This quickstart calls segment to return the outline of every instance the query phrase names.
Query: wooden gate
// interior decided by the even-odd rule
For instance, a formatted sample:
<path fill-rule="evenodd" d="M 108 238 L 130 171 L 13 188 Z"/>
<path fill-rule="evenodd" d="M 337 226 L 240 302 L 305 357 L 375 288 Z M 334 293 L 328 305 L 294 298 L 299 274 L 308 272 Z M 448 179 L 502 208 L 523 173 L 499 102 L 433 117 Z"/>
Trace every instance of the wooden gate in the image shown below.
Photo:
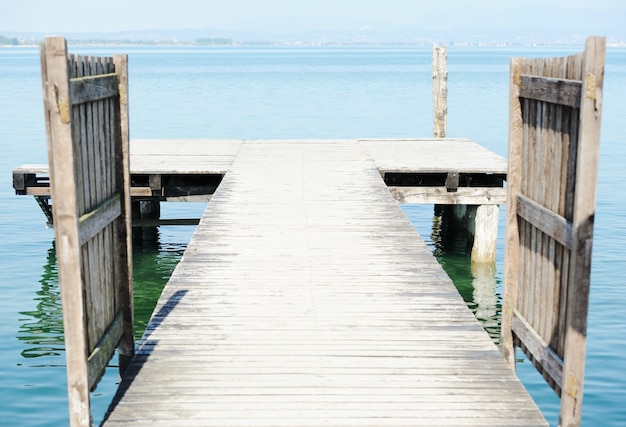
<path fill-rule="evenodd" d="M 90 426 L 91 422 L 89 392 L 95 388 L 115 349 L 119 345 L 121 370 L 134 353 L 132 302 L 132 267 L 131 263 L 127 94 L 127 56 L 101 58 L 67 55 L 66 41 L 61 37 L 47 38 L 41 49 L 42 74 L 56 246 L 63 312 L 71 426 Z"/>
<path fill-rule="evenodd" d="M 561 398 L 561 425 L 579 425 L 581 415 L 592 243 L 595 206 L 605 53 L 605 39 L 592 37 L 588 39 L 584 53 L 567 57 L 542 59 L 512 58 L 511 75 L 507 230 L 505 262 L 505 289 L 502 328 L 503 353 L 513 367 L 515 363 L 515 346 L 521 347 Z"/>

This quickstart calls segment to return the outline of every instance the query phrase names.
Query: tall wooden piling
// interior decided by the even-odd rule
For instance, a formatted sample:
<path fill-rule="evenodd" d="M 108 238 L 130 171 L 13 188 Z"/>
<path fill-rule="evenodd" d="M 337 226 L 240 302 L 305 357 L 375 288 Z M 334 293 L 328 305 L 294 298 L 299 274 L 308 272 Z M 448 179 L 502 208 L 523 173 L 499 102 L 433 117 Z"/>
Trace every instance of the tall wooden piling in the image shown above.
<path fill-rule="evenodd" d="M 433 136 L 436 138 L 445 138 L 447 135 L 447 110 L 448 78 L 447 55 L 447 50 L 445 46 L 435 45 L 433 48 L 432 62 L 433 80 L 433 117 L 434 121 L 433 130 Z"/>
<path fill-rule="evenodd" d="M 496 258 L 496 247 L 499 209 L 498 204 L 473 205 L 468 206 L 455 204 L 447 207 L 436 207 L 436 211 L 447 209 L 452 211 L 447 218 L 454 218 L 458 229 L 459 224 L 468 231 L 468 237 L 472 243 L 471 257 L 473 262 L 482 263 L 494 263 Z M 448 81 L 447 50 L 445 46 L 433 45 L 432 62 L 433 88 L 433 137 L 438 138 L 445 138 L 447 134 L 447 109 Z"/>

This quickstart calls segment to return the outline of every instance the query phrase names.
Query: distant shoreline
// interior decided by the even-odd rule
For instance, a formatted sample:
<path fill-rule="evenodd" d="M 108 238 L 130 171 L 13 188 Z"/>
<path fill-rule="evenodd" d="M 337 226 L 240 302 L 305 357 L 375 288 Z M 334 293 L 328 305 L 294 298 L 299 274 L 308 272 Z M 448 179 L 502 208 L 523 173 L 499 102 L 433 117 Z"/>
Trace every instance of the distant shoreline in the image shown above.
<path fill-rule="evenodd" d="M 182 47 L 218 47 L 291 46 L 406 46 L 429 47 L 435 44 L 453 47 L 537 48 L 541 47 L 557 48 L 582 47 L 586 38 L 578 35 L 554 35 L 546 37 L 508 35 L 495 37 L 437 33 L 424 35 L 412 34 L 379 33 L 375 34 L 343 33 L 281 34 L 264 35 L 258 34 L 219 35 L 209 32 L 183 32 L 154 30 L 143 32 L 97 33 L 77 33 L 59 34 L 65 36 L 70 46 L 136 46 L 147 47 L 151 46 Z M 8 32 L 0 35 L 0 47 L 38 46 L 45 39 L 46 33 Z M 626 39 L 614 36 L 607 38 L 607 46 L 613 48 L 626 47 Z"/>
<path fill-rule="evenodd" d="M 199 44 L 191 42 L 129 42 L 68 40 L 68 45 L 76 47 L 156 47 L 187 48 L 192 47 L 205 48 L 209 47 L 218 48 L 257 47 L 375 47 L 431 47 L 435 44 L 459 48 L 576 48 L 581 46 L 577 43 L 493 43 L 438 43 L 434 42 L 424 43 L 401 43 L 397 42 L 363 43 L 347 43 L 330 42 L 326 43 L 316 42 L 240 42 L 229 44 Z M 17 45 L 0 44 L 0 48 L 5 49 L 37 48 L 44 40 L 40 41 L 21 42 Z M 621 43 L 607 43 L 607 47 L 621 49 L 626 48 L 626 42 Z"/>

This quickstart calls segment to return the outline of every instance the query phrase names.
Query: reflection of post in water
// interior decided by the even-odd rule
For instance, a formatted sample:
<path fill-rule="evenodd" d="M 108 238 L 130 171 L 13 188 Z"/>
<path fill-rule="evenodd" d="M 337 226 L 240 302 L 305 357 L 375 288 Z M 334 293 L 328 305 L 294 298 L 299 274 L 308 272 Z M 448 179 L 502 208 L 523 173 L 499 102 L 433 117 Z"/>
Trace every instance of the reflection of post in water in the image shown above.
<path fill-rule="evenodd" d="M 494 342 L 499 343 L 500 325 L 499 305 L 500 297 L 496 292 L 496 267 L 495 262 L 483 263 L 476 263 L 471 261 L 472 240 L 465 223 L 466 213 L 458 209 L 451 209 L 447 206 L 438 205 L 435 209 L 431 238 L 434 244 L 434 254 L 446 272 L 453 281 L 457 289 L 463 298 Z"/>
<path fill-rule="evenodd" d="M 144 220 L 150 220 L 157 221 L 160 217 L 160 201 L 156 198 L 147 198 L 145 199 L 132 199 L 131 203 L 132 217 L 134 223 Z M 142 245 L 146 244 L 150 246 L 154 246 L 158 245 L 159 234 L 156 224 L 149 224 L 144 226 L 133 226 L 132 233 L 133 245 Z"/>
<path fill-rule="evenodd" d="M 471 262 L 471 268 L 473 279 L 473 298 L 475 305 L 475 316 L 481 323 L 483 327 L 489 334 L 492 339 L 499 344 L 500 332 L 500 317 L 498 311 L 498 303 L 499 297 L 496 292 L 496 267 L 495 263 L 477 263 Z"/>
<path fill-rule="evenodd" d="M 26 347 L 21 353 L 24 358 L 33 358 L 45 356 L 62 356 L 64 352 L 63 320 L 57 269 L 55 247 L 53 243 L 47 254 L 47 261 L 43 268 L 43 273 L 40 281 L 41 289 L 37 291 L 34 300 L 36 309 L 19 313 L 26 318 L 20 319 L 21 324 L 17 334 L 17 339 L 24 342 Z"/>

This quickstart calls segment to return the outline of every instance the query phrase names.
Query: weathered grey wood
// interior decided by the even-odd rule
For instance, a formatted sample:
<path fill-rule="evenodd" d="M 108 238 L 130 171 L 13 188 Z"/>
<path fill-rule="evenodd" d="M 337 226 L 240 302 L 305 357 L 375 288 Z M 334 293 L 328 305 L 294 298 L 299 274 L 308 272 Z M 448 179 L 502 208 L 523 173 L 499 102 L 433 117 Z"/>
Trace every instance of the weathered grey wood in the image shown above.
<path fill-rule="evenodd" d="M 444 173 L 452 171 L 459 173 L 476 173 L 507 174 L 507 160 L 471 140 L 462 138 L 449 138 L 438 140 L 421 138 L 423 139 L 368 139 L 358 140 L 361 145 L 374 161 L 378 169 L 383 173 L 421 171 L 419 172 Z"/>
<path fill-rule="evenodd" d="M 564 218 L 539 204 L 520 194 L 517 198 L 517 214 L 528 222 L 559 242 L 570 250 L 572 246 L 572 224 Z"/>
<path fill-rule="evenodd" d="M 121 338 L 120 354 L 130 358 L 134 351 L 132 327 L 132 285 L 129 270 L 130 262 L 128 208 L 129 192 L 128 149 L 122 146 L 128 142 L 127 125 L 123 128 L 118 81 L 125 81 L 125 62 L 120 63 L 120 70 L 116 74 L 114 59 L 68 55 L 64 38 L 47 38 L 41 49 L 43 82 L 50 169 L 50 194 L 54 198 L 53 211 L 64 322 L 65 349 L 67 362 L 70 426 L 91 426 L 89 390 L 95 387 Z"/>
<path fill-rule="evenodd" d="M 74 171 L 74 151 L 72 145 L 72 135 L 70 111 L 68 68 L 66 41 L 62 38 L 48 38 L 41 49 L 42 67 L 42 75 L 51 183 L 51 192 L 55 200 L 53 210 L 56 224 L 55 231 L 56 248 L 59 254 L 57 261 L 61 285 L 61 295 L 63 306 L 64 330 L 67 366 L 72 368 L 67 370 L 70 420 L 71 426 L 90 426 L 88 368 L 85 350 L 87 346 L 87 335 L 85 322 L 75 321 L 83 316 L 84 294 L 79 291 L 82 287 L 80 246 L 78 229 L 76 223 L 78 219 L 76 182 L 72 179 L 66 179 L 61 175 L 61 171 Z"/>
<path fill-rule="evenodd" d="M 447 51 L 446 46 L 434 45 L 433 50 L 432 68 L 433 74 L 433 117 L 434 121 L 433 130 L 433 136 L 436 138 L 445 138 L 447 135 L 447 106 L 448 84 Z"/>
<path fill-rule="evenodd" d="M 405 425 L 547 425 L 544 419 L 387 189 L 375 164 L 356 141 L 245 141 L 208 206 L 190 244 L 160 298 L 136 356 L 129 367 L 116 400 L 104 425 L 223 425 L 270 426 L 283 425 L 383 426 Z"/>
<path fill-rule="evenodd" d="M 113 354 L 124 332 L 124 328 L 122 312 L 120 311 L 115 317 L 113 321 L 96 346 L 96 349 L 88 356 L 89 374 L 89 385 L 90 389 L 94 389 L 99 381 L 102 374 Z"/>
<path fill-rule="evenodd" d="M 148 174 L 153 173 L 166 174 L 170 172 L 177 173 L 208 173 L 223 174 L 227 172 L 243 141 L 239 140 L 185 139 L 133 139 L 130 144 L 131 170 L 133 174 L 143 173 Z"/>
<path fill-rule="evenodd" d="M 430 138 L 408 140 L 384 139 L 359 141 L 373 159 L 381 173 L 395 172 L 416 173 L 447 173 L 454 170 L 463 173 L 507 174 L 507 160 L 468 139 L 449 139 L 435 140 Z M 182 140 L 162 139 L 136 139 L 130 143 L 130 161 L 131 173 L 135 175 L 202 174 L 213 174 L 222 175 L 227 172 L 243 141 L 239 140 L 228 140 L 186 139 Z M 441 203 L 498 204 L 503 203 L 503 189 L 498 187 L 472 188 L 459 188 L 456 194 L 440 194 L 444 189 L 422 187 L 418 188 L 406 187 L 397 191 L 405 193 L 406 203 Z M 39 165 L 27 165 L 14 169 L 14 173 L 22 176 L 30 174 L 43 175 L 47 174 L 47 167 Z M 151 196 L 150 188 L 145 187 L 132 187 L 133 196 Z M 38 188 L 28 187 L 28 192 L 46 195 L 45 187 Z M 417 194 L 425 192 L 424 196 Z M 413 196 L 415 201 L 409 201 Z"/>
<path fill-rule="evenodd" d="M 368 139 L 359 141 L 382 172 L 447 172 L 451 170 L 470 173 L 507 174 L 507 160 L 474 142 L 468 139 L 459 139 L 449 138 L 441 140 L 434 140 L 430 137 L 420 139 Z M 188 139 L 133 139 L 130 144 L 131 172 L 134 174 L 201 173 L 225 174 L 243 142 L 238 140 Z M 15 169 L 15 173 L 34 173 L 45 174 L 49 171 L 46 165 L 24 165 Z"/>
<path fill-rule="evenodd" d="M 121 214 L 121 203 L 119 194 L 115 194 L 113 197 L 107 200 L 97 207 L 94 210 L 83 215 L 79 219 L 79 241 L 81 246 L 93 238 L 112 222 L 118 218 Z"/>
<path fill-rule="evenodd" d="M 474 222 L 474 227 L 473 231 L 474 239 L 471 255 L 471 259 L 473 263 L 495 263 L 496 259 L 496 247 L 499 218 L 499 206 L 491 204 L 482 204 L 477 207 Z"/>
<path fill-rule="evenodd" d="M 534 361 L 538 362 L 544 367 L 545 371 L 557 385 L 562 383 L 563 360 L 550 348 L 548 343 L 544 341 L 542 337 L 537 334 L 533 327 L 529 325 L 527 321 L 516 311 L 512 321 L 512 328 L 517 337 L 523 342 L 526 349 L 532 354 Z"/>
<path fill-rule="evenodd" d="M 381 174 L 407 173 L 434 174 L 446 174 L 449 178 L 452 174 L 457 178 L 453 189 L 450 185 L 438 187 L 407 187 L 391 186 L 390 189 L 399 203 L 423 203 L 464 205 L 496 205 L 506 202 L 506 190 L 500 187 L 489 186 L 481 187 L 458 187 L 458 178 L 459 174 L 506 175 L 507 171 L 506 160 L 472 141 L 467 139 L 449 138 L 450 139 L 360 140 L 361 144 L 374 160 Z M 492 225 L 488 227 L 479 227 L 479 235 L 472 250 L 476 263 L 492 259 L 495 253 L 496 230 Z M 484 207 L 481 212 L 496 209 L 493 207 Z M 487 215 L 478 218 L 489 218 L 494 217 Z"/>
<path fill-rule="evenodd" d="M 576 426 L 581 423 L 586 331 L 594 212 L 605 53 L 605 39 L 592 37 L 588 39 L 584 53 L 561 58 L 514 59 L 511 63 L 509 178 L 509 200 L 505 273 L 505 291 L 502 330 L 503 352 L 513 365 L 515 338 L 561 399 L 560 425 Z"/>
<path fill-rule="evenodd" d="M 70 79 L 70 95 L 72 102 L 72 106 L 119 96 L 118 81 L 118 77 L 116 73 L 111 73 L 92 76 L 87 76 L 74 78 Z"/>
<path fill-rule="evenodd" d="M 113 153 L 118 162 L 116 170 L 116 181 L 118 185 L 117 191 L 122 195 L 121 200 L 122 215 L 114 231 L 116 243 L 115 252 L 123 263 L 117 263 L 115 272 L 116 278 L 116 296 L 123 318 L 123 333 L 118 344 L 120 372 L 122 375 L 125 370 L 128 362 L 133 356 L 135 351 L 133 297 L 133 270 L 132 249 L 131 174 L 130 165 L 131 161 L 129 131 L 128 68 L 128 55 L 114 55 L 112 59 L 118 79 L 119 103 L 119 120 L 120 128 L 119 143 Z"/>
<path fill-rule="evenodd" d="M 497 205 L 506 203 L 507 195 L 506 188 L 490 187 L 479 188 L 467 187 L 458 188 L 456 192 L 450 192 L 446 191 L 445 187 L 409 187 L 389 186 L 388 188 L 393 196 L 399 203 L 408 204 L 448 204 L 479 205 Z"/>
<path fill-rule="evenodd" d="M 580 108 L 580 101 L 582 86 L 581 81 L 543 77 L 522 75 L 520 79 L 520 97 L 533 99 L 550 103 L 568 106 L 574 108 Z"/>
<path fill-rule="evenodd" d="M 575 182 L 575 193 L 573 211 L 573 244 L 572 253 L 574 258 L 570 265 L 569 277 L 572 278 L 568 292 L 575 296 L 566 301 L 566 326 L 563 388 L 561 415 L 560 419 L 563 425 L 579 425 L 581 420 L 585 361 L 585 353 L 593 236 L 599 156 L 600 133 L 606 40 L 596 37 L 587 39 L 583 71 L 583 85 L 580 114 L 579 143 L 577 153 L 577 168 Z"/>

